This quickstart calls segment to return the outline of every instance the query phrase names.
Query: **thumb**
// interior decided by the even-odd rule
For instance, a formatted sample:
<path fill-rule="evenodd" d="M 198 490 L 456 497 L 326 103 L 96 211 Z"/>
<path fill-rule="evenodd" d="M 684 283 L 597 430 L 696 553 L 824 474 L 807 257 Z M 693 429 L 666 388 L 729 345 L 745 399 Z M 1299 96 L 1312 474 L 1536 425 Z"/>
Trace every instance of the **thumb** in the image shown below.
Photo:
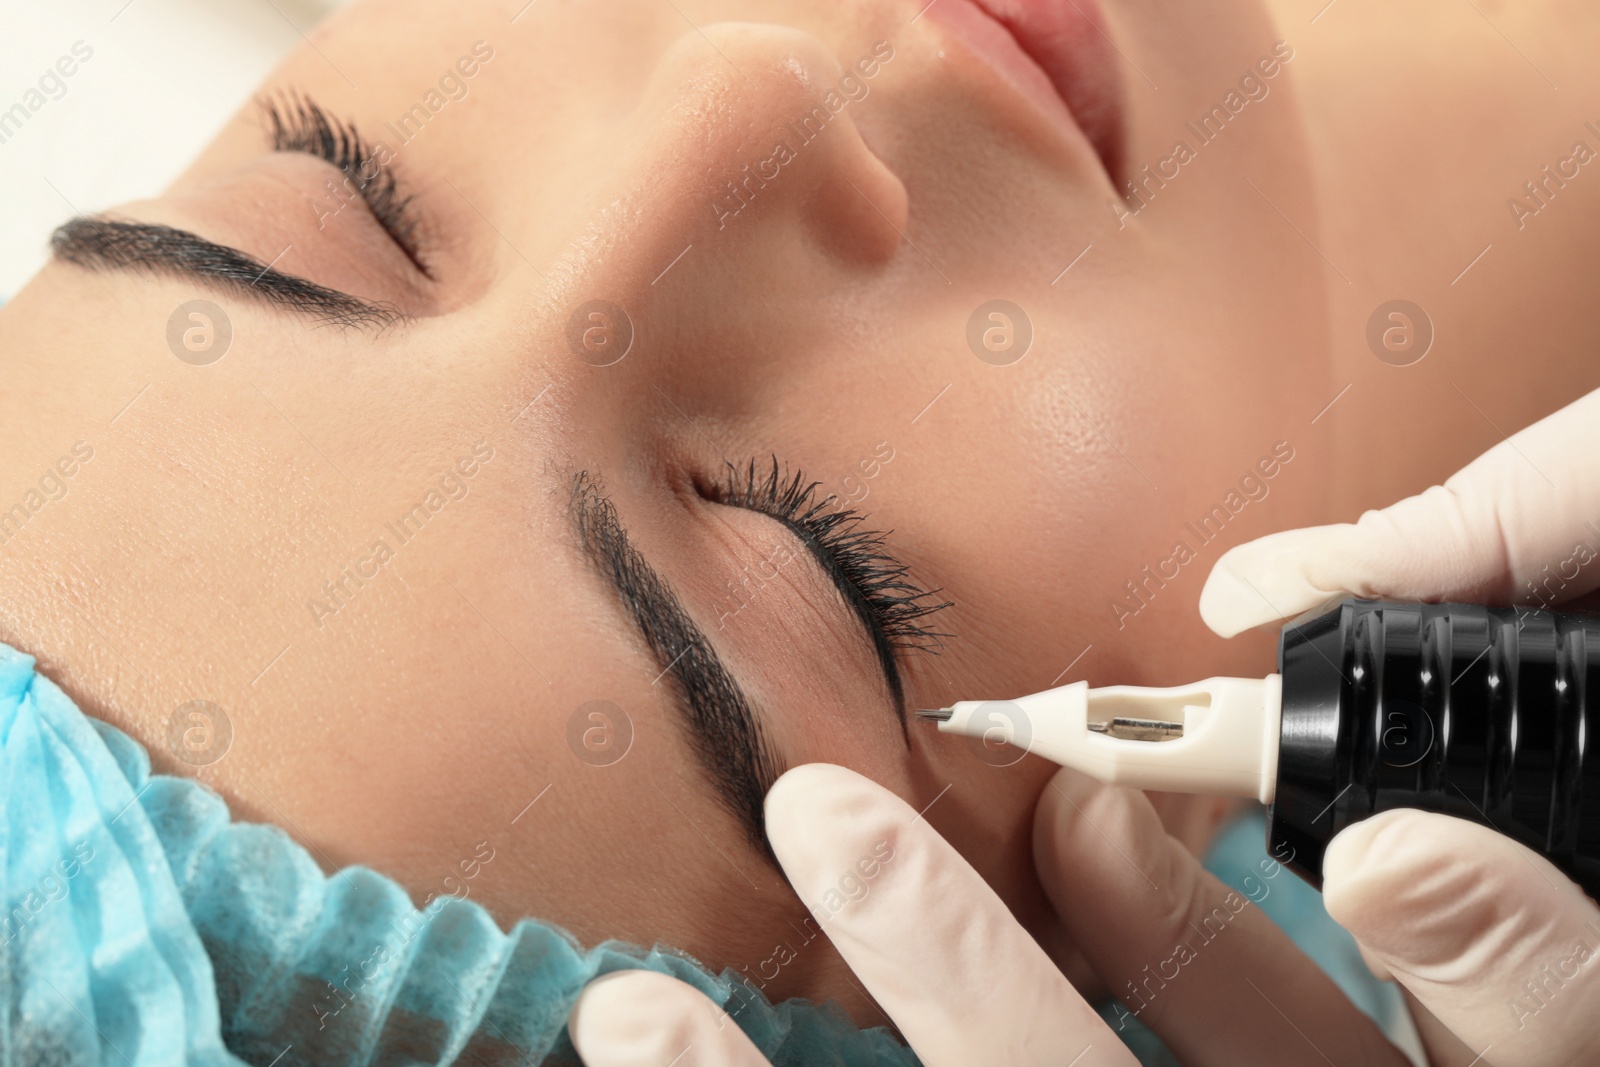
<path fill-rule="evenodd" d="M 1382 813 L 1343 830 L 1328 847 L 1324 859 L 1324 902 L 1329 914 L 1357 938 L 1367 955 L 1376 959 L 1484 1062 L 1503 1067 L 1528 1067 L 1591 1061 L 1600 1036 L 1600 908 L 1544 858 L 1489 829 L 1445 815 L 1399 810 Z"/>
<path fill-rule="evenodd" d="M 1301 613 L 1346 593 L 1403 599 L 1507 602 L 1522 591 L 1526 582 L 1539 580 L 1542 600 L 1571 599 L 1600 586 L 1600 568 L 1579 569 L 1600 554 L 1600 393 L 1595 391 L 1493 447 L 1439 486 L 1362 516 L 1358 522 L 1284 531 L 1232 548 L 1217 561 L 1200 596 L 1200 612 L 1207 625 L 1223 636 Z"/>
<path fill-rule="evenodd" d="M 612 972 L 589 983 L 574 1004 L 568 1019 L 568 1033 L 585 1067 L 734 1067 L 771 1067 L 725 1009 L 715 1004 L 701 991 L 664 973 L 635 970 Z"/>
<path fill-rule="evenodd" d="M 996 1063 L 1019 1066 L 1072 1063 L 1079 1067 L 1129 1067 L 1135 1060 L 975 870 L 902 799 L 856 772 L 834 765 L 808 764 L 787 771 L 768 792 L 765 809 L 769 839 L 786 876 L 856 977 L 892 1020 L 927 1067 Z"/>

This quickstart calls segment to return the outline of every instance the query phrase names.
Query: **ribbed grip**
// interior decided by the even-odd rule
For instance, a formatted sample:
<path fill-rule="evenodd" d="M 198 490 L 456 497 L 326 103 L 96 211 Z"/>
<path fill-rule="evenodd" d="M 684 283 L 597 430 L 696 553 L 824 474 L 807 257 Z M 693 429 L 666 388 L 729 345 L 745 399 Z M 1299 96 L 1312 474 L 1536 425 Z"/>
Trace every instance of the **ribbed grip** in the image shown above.
<path fill-rule="evenodd" d="M 1324 849 L 1338 831 L 1379 811 L 1403 807 L 1446 813 L 1492 827 L 1544 855 L 1600 900 L 1600 758 L 1584 756 L 1600 710 L 1600 616 L 1454 604 L 1416 604 L 1350 599 L 1325 615 L 1284 627 L 1278 666 L 1283 679 L 1283 718 L 1275 799 L 1269 812 L 1268 843 L 1273 855 L 1320 887 Z"/>

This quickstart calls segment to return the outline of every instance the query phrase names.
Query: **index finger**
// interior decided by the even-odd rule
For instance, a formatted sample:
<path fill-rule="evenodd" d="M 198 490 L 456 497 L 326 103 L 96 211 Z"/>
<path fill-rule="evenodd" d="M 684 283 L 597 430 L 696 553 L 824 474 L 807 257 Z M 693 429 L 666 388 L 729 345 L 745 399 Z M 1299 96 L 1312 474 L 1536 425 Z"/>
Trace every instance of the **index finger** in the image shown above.
<path fill-rule="evenodd" d="M 1136 1067 L 1137 1061 L 1016 920 L 987 883 L 903 800 L 853 771 L 824 763 L 789 770 L 773 787 L 765 800 L 768 838 L 792 885 L 852 970 L 890 1016 L 927 1067 L 962 1067 L 981 1062 L 1062 1067 Z"/>
<path fill-rule="evenodd" d="M 1382 510 L 1367 511 L 1358 521 L 1275 533 L 1229 550 L 1217 561 L 1200 595 L 1200 612 L 1207 625 L 1223 636 L 1301 613 L 1342 594 L 1421 600 L 1509 601 L 1523 594 L 1532 579 L 1542 600 L 1568 600 L 1600 587 L 1600 571 L 1580 566 L 1600 554 L 1600 432 L 1600 390 L 1596 390 L 1489 449 L 1443 483 Z"/>

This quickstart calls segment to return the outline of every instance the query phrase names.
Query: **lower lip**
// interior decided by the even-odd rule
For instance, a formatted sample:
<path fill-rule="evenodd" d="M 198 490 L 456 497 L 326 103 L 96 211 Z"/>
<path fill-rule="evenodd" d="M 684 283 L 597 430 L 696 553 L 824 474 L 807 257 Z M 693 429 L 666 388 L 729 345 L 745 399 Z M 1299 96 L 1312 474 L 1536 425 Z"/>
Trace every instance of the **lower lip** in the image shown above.
<path fill-rule="evenodd" d="M 1088 139 L 1114 181 L 1121 161 L 1122 125 L 1120 84 L 1114 63 L 1116 54 L 1101 24 L 1100 10 L 1095 0 L 937 0 L 927 9 L 929 17 L 944 25 L 1013 87 L 1053 120 L 1066 122 Z"/>

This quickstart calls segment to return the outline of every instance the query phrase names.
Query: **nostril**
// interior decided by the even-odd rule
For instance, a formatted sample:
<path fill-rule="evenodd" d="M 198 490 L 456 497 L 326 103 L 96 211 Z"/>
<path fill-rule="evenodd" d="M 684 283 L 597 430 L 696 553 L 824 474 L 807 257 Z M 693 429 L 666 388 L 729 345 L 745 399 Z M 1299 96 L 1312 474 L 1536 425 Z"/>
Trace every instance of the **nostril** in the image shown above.
<path fill-rule="evenodd" d="M 845 176 L 842 181 L 818 188 L 815 217 L 828 220 L 819 236 L 842 255 L 856 255 L 869 260 L 884 261 L 893 256 L 904 238 L 909 212 L 908 194 L 904 184 L 895 173 L 863 144 L 865 163 L 854 179 Z M 852 128 L 851 133 L 859 140 L 859 133 Z"/>

